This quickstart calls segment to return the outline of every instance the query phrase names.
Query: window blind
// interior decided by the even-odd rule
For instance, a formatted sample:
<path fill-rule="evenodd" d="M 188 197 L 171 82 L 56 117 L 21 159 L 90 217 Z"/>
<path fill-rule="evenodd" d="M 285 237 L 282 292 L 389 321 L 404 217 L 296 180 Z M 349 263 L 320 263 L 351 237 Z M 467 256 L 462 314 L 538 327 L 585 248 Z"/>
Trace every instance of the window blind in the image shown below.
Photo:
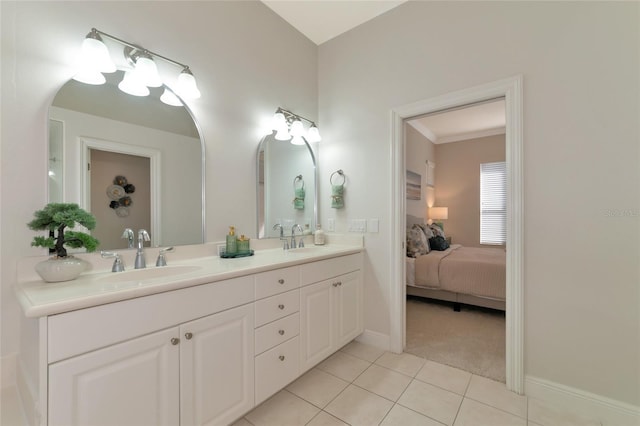
<path fill-rule="evenodd" d="M 498 245 L 505 244 L 506 240 L 506 162 L 493 162 L 480 164 L 480 243 L 485 244 Z"/>

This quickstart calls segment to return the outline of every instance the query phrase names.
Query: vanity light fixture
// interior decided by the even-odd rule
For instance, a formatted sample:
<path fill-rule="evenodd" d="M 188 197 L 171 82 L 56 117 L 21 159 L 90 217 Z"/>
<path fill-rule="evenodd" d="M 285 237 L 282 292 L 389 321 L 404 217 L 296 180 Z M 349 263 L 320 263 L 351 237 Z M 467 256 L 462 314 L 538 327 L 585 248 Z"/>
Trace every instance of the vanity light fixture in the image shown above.
<path fill-rule="evenodd" d="M 102 73 L 116 72 L 116 68 L 112 60 L 108 49 L 103 40 L 103 36 L 124 46 L 124 56 L 131 68 L 126 69 L 125 76 L 118 86 L 123 92 L 136 96 L 146 96 L 150 93 L 148 87 L 160 87 L 163 83 L 154 60 L 160 59 L 179 67 L 181 71 L 177 78 L 175 90 L 169 92 L 165 89 L 161 99 L 165 104 L 182 107 L 182 103 L 176 95 L 189 99 L 201 98 L 201 94 L 197 87 L 196 81 L 188 65 L 186 65 L 96 29 L 92 28 L 90 33 L 86 37 L 82 45 L 82 55 L 79 72 L 72 78 L 83 83 L 97 85 L 107 82 Z"/>
<path fill-rule="evenodd" d="M 306 139 L 307 142 L 319 142 L 321 138 L 317 127 L 313 121 L 298 115 L 292 112 L 279 107 L 273 117 L 272 122 L 271 130 L 276 132 L 275 139 L 285 141 L 291 139 L 291 143 L 295 145 L 304 145 Z M 305 131 L 302 121 L 310 123 L 309 129 Z"/>

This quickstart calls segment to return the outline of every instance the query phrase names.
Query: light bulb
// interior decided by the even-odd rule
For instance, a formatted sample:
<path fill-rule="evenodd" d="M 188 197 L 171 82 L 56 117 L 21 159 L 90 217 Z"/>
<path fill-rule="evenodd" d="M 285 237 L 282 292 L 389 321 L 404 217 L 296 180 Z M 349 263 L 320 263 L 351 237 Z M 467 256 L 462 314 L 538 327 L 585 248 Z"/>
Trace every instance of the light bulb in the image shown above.
<path fill-rule="evenodd" d="M 307 138 L 306 136 L 307 141 L 311 142 L 312 143 L 321 141 L 321 139 L 318 128 L 313 124 L 312 124 L 307 133 Z"/>
<path fill-rule="evenodd" d="M 81 49 L 82 50 L 83 60 L 92 65 L 98 71 L 106 73 L 111 73 L 116 71 L 116 67 L 111 58 L 108 50 L 97 31 L 92 30 L 83 41 Z"/>
<path fill-rule="evenodd" d="M 145 56 L 141 56 L 137 58 L 135 64 L 134 73 L 136 73 L 136 78 L 148 87 L 159 87 L 162 85 L 162 81 L 158 73 L 157 67 L 155 63 L 151 58 Z"/>
<path fill-rule="evenodd" d="M 297 119 L 291 124 L 291 128 L 290 133 L 292 136 L 299 137 L 304 135 L 304 128 L 302 122 L 298 119 Z"/>
<path fill-rule="evenodd" d="M 138 79 L 133 71 L 126 71 L 125 75 L 122 81 L 118 84 L 118 88 L 122 91 L 130 95 L 143 97 L 144 96 L 148 96 L 150 92 L 147 86 Z"/>
<path fill-rule="evenodd" d="M 166 88 L 165 88 L 163 93 L 160 98 L 161 101 L 166 104 L 172 106 L 183 106 L 183 104 L 177 96 L 170 90 Z"/>
<path fill-rule="evenodd" d="M 82 64 L 78 73 L 74 75 L 73 79 L 80 82 L 87 84 L 96 85 L 103 85 L 106 81 L 104 75 L 94 68 L 84 64 L 83 66 Z"/>
<path fill-rule="evenodd" d="M 200 98 L 201 94 L 197 87 L 195 78 L 189 69 L 185 68 L 178 77 L 178 88 L 177 92 L 184 98 L 195 99 Z"/>
<path fill-rule="evenodd" d="M 291 144 L 296 145 L 305 145 L 305 142 L 302 136 L 294 136 L 291 141 Z"/>
<path fill-rule="evenodd" d="M 291 137 L 286 127 L 282 128 L 280 128 L 277 132 L 275 136 L 276 140 L 285 141 L 290 139 Z"/>

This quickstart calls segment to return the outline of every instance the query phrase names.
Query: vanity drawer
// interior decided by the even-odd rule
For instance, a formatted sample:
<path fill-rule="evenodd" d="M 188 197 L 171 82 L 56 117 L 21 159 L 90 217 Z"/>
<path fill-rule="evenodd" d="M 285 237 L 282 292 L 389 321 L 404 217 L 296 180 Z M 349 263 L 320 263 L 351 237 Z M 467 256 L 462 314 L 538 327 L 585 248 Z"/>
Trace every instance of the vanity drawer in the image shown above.
<path fill-rule="evenodd" d="M 299 268 L 296 266 L 255 274 L 255 296 L 256 300 L 260 299 L 291 290 L 299 287 L 300 282 L 299 277 Z"/>
<path fill-rule="evenodd" d="M 285 293 L 280 294 L 264 299 L 260 300 L 255 303 L 255 326 L 258 327 L 286 316 L 299 311 L 299 288 Z"/>
<path fill-rule="evenodd" d="M 296 313 L 265 325 L 255 330 L 255 354 L 259 354 L 299 334 L 300 318 L 298 313 Z"/>
<path fill-rule="evenodd" d="M 289 340 L 256 357 L 255 360 L 255 405 L 259 404 L 297 378 L 299 374 L 299 339 L 297 336 Z"/>
<path fill-rule="evenodd" d="M 302 286 L 321 281 L 351 272 L 362 269 L 363 257 L 362 253 L 358 253 L 309 263 L 300 266 L 300 280 Z"/>

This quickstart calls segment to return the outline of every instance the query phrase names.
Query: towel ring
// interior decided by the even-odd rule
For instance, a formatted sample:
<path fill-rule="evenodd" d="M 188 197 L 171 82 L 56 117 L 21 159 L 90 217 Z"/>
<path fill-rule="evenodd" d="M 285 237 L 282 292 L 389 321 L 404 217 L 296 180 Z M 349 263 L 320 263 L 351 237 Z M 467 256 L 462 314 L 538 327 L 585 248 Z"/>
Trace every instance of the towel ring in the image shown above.
<path fill-rule="evenodd" d="M 299 189 L 305 189 L 304 188 L 305 185 L 304 182 L 302 175 L 299 175 L 295 177 L 293 181 L 293 186 L 294 190 L 298 189 L 299 188 L 296 188 L 296 183 L 300 180 L 301 186 Z"/>
<path fill-rule="evenodd" d="M 330 183 L 331 185 L 335 184 L 333 182 L 334 175 L 339 174 L 337 175 L 341 176 L 343 181 L 342 182 L 340 185 L 344 185 L 346 181 L 346 178 L 344 174 L 343 170 L 339 169 L 331 174 L 330 179 Z"/>

